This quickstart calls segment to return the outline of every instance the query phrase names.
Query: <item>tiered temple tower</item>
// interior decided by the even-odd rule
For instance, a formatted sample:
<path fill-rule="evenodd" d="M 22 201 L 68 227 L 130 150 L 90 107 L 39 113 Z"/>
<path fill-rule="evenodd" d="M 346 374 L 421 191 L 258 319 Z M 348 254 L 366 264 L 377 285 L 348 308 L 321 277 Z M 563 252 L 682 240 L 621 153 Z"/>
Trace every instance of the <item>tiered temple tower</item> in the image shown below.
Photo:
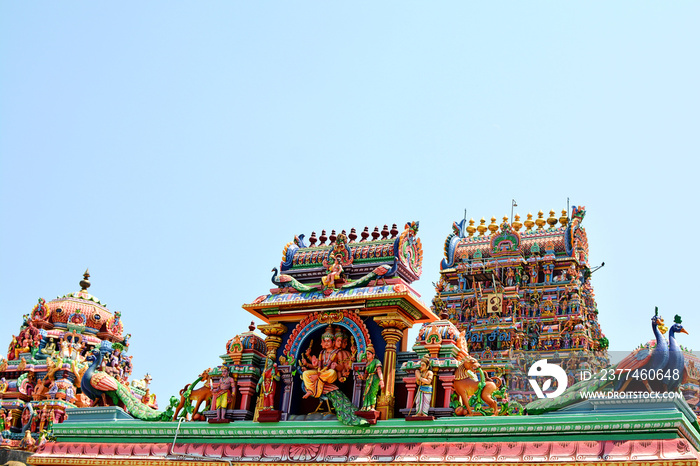
<path fill-rule="evenodd" d="M 29 429 L 37 436 L 39 431 L 49 429 L 52 424 L 62 422 L 66 417 L 66 409 L 93 405 L 92 401 L 80 392 L 81 377 L 88 367 L 84 357 L 92 350 L 107 345 L 114 349 L 110 360 L 106 362 L 105 371 L 126 384 L 132 370 L 131 357 L 125 354 L 128 350 L 130 333 L 125 335 L 120 312 L 112 312 L 96 297 L 88 293 L 90 274 L 86 271 L 80 283 L 81 290 L 47 302 L 40 297 L 30 314 L 24 315 L 21 327 L 10 343 L 6 360 L 0 356 L 0 405 L 4 420 L 3 443 L 13 446 L 21 439 L 22 433 Z M 153 408 L 157 408 L 155 397 L 147 391 L 150 378 L 147 374 L 143 381 L 131 381 L 131 393 Z"/>
<path fill-rule="evenodd" d="M 433 308 L 437 314 L 443 313 L 465 333 L 470 353 L 478 359 L 484 368 L 496 373 L 506 373 L 510 397 L 524 404 L 536 397 L 527 381 L 526 368 L 539 359 L 548 358 L 551 362 L 560 363 L 567 371 L 571 383 L 579 376 L 580 369 L 595 371 L 607 365 L 607 340 L 600 328 L 588 260 L 588 243 L 585 229 L 581 226 L 586 208 L 573 206 L 570 220 L 565 209 L 558 219 L 551 210 L 547 219 L 541 210 L 535 220 L 530 213 L 522 224 L 518 214 L 510 224 L 506 216 L 499 226 L 494 216 L 488 226 L 484 218 L 476 228 L 473 219 L 454 222 L 452 232 L 447 238 Z"/>

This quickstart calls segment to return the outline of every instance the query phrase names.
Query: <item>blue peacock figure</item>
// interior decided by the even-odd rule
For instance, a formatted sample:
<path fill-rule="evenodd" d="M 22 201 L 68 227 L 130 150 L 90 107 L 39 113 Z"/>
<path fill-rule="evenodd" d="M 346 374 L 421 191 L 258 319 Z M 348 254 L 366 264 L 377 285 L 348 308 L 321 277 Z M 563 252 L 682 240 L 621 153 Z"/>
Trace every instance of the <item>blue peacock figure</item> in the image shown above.
<path fill-rule="evenodd" d="M 682 326 L 682 318 L 677 314 L 674 319 L 674 323 L 669 330 L 669 339 L 668 360 L 665 366 L 664 373 L 668 372 L 667 391 L 677 391 L 683 381 L 684 376 L 688 376 L 685 372 L 685 365 L 683 353 L 675 338 L 676 334 L 680 333 L 689 334 Z"/>
<path fill-rule="evenodd" d="M 91 353 L 87 355 L 86 360 L 90 365 L 84 374 L 81 380 L 81 389 L 83 393 L 93 400 L 102 400 L 104 405 L 108 405 L 107 396 L 115 406 L 122 406 L 134 417 L 146 421 L 152 421 L 165 420 L 161 412 L 153 409 L 142 403 L 137 397 L 133 395 L 128 387 L 121 383 L 115 378 L 105 372 L 96 370 L 101 366 L 105 353 L 104 349 L 102 350 L 95 349 Z"/>
<path fill-rule="evenodd" d="M 636 370 L 649 369 L 655 370 L 664 368 L 667 364 L 669 359 L 669 347 L 663 335 L 666 331 L 663 318 L 658 313 L 658 307 L 655 307 L 655 314 L 650 321 L 655 338 L 655 345 L 651 348 L 645 347 L 633 352 L 616 365 L 616 373 L 618 376 L 615 386 L 615 391 L 624 391 L 633 378 L 625 377 Z M 649 392 L 653 391 L 649 384 L 649 380 L 643 379 L 642 382 Z"/>

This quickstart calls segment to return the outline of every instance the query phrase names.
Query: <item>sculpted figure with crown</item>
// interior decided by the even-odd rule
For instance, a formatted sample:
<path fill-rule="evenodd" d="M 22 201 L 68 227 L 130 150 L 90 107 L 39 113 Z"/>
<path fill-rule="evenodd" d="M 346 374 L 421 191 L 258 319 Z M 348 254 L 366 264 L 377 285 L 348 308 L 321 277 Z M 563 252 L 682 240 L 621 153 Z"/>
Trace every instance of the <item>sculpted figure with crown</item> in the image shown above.
<path fill-rule="evenodd" d="M 313 397 L 318 398 L 324 393 L 324 388 L 330 389 L 330 385 L 338 379 L 337 369 L 339 362 L 339 355 L 340 349 L 336 348 L 334 344 L 334 335 L 332 327 L 328 326 L 322 337 L 322 350 L 318 358 L 310 355 L 311 344 L 305 353 L 306 357 L 302 357 L 302 364 L 307 368 L 302 375 L 306 393 L 303 398 Z"/>

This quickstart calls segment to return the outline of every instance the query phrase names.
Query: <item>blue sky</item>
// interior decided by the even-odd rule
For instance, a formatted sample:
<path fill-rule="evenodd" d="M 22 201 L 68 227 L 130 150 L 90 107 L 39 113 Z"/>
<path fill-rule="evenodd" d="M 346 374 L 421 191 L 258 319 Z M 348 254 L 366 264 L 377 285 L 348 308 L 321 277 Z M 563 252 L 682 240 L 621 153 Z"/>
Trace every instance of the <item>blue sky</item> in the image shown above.
<path fill-rule="evenodd" d="M 697 187 L 700 65 L 697 58 L 699 4 L 695 2 L 350 2 L 118 2 L 4 2 L 0 8 L 0 344 L 8 342 L 39 297 L 50 299 L 76 290 L 85 267 L 91 268 L 92 293 L 121 313 L 131 341 L 135 378 L 149 372 L 161 404 L 207 367 L 215 366 L 227 340 L 246 329 L 251 318 L 239 306 L 270 290 L 270 269 L 279 264 L 283 247 L 295 234 L 389 225 L 419 219 L 424 252 L 424 275 L 414 286 L 429 303 L 452 221 L 462 219 L 509 215 L 513 197 L 521 215 L 576 205 L 585 205 L 592 264 L 607 263 L 593 278 L 603 328 L 614 350 L 628 350 L 652 337 L 648 322 L 657 304 L 667 321 L 680 313 L 690 334 L 683 342 L 694 349 L 700 323 L 692 296 L 697 286 Z"/>

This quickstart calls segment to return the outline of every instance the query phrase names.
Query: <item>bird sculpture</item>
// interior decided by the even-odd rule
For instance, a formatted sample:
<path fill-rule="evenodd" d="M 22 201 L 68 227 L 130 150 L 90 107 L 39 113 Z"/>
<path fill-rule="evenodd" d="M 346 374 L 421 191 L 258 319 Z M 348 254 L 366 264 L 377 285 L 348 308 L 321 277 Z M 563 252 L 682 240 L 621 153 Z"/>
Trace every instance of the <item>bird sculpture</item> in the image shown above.
<path fill-rule="evenodd" d="M 343 289 L 349 289 L 367 285 L 371 281 L 376 279 L 376 282 L 383 281 L 384 285 L 386 285 L 386 278 L 393 276 L 396 272 L 398 265 L 398 261 L 396 258 L 393 265 L 383 264 L 377 267 L 372 271 L 356 280 L 347 283 L 340 288 Z"/>
<path fill-rule="evenodd" d="M 631 376 L 636 369 L 638 374 L 641 369 L 653 370 L 662 369 L 666 366 L 669 358 L 669 350 L 668 345 L 663 335 L 666 331 L 664 324 L 664 320 L 658 314 L 658 307 L 656 307 L 655 314 L 651 320 L 651 325 L 656 340 L 655 345 L 651 348 L 647 345 L 633 352 L 621 361 L 615 369 L 616 377 L 615 391 L 624 391 L 631 381 L 639 379 Z M 649 392 L 653 391 L 649 384 L 647 378 L 640 379 Z"/>
<path fill-rule="evenodd" d="M 682 318 L 677 314 L 674 319 L 674 325 L 671 326 L 669 332 L 669 355 L 667 364 L 665 366 L 664 375 L 667 380 L 667 391 L 677 391 L 683 380 L 685 373 L 684 357 L 682 351 L 674 336 L 679 333 L 689 334 L 682 326 Z"/>
<path fill-rule="evenodd" d="M 303 284 L 293 277 L 289 275 L 285 274 L 279 274 L 278 270 L 276 267 L 272 269 L 273 275 L 271 278 L 272 283 L 281 289 L 295 289 L 296 291 L 303 292 L 312 291 L 316 288 Z"/>
<path fill-rule="evenodd" d="M 81 389 L 83 394 L 89 397 L 93 401 L 101 399 L 104 405 L 108 404 L 107 399 L 108 395 L 115 406 L 122 406 L 135 418 L 147 421 L 169 420 L 171 416 L 166 416 L 159 411 L 155 410 L 144 404 L 132 393 L 128 386 L 123 385 L 115 378 L 105 372 L 97 370 L 101 365 L 104 357 L 104 353 L 96 349 L 86 356 L 86 360 L 90 365 L 81 378 Z"/>

